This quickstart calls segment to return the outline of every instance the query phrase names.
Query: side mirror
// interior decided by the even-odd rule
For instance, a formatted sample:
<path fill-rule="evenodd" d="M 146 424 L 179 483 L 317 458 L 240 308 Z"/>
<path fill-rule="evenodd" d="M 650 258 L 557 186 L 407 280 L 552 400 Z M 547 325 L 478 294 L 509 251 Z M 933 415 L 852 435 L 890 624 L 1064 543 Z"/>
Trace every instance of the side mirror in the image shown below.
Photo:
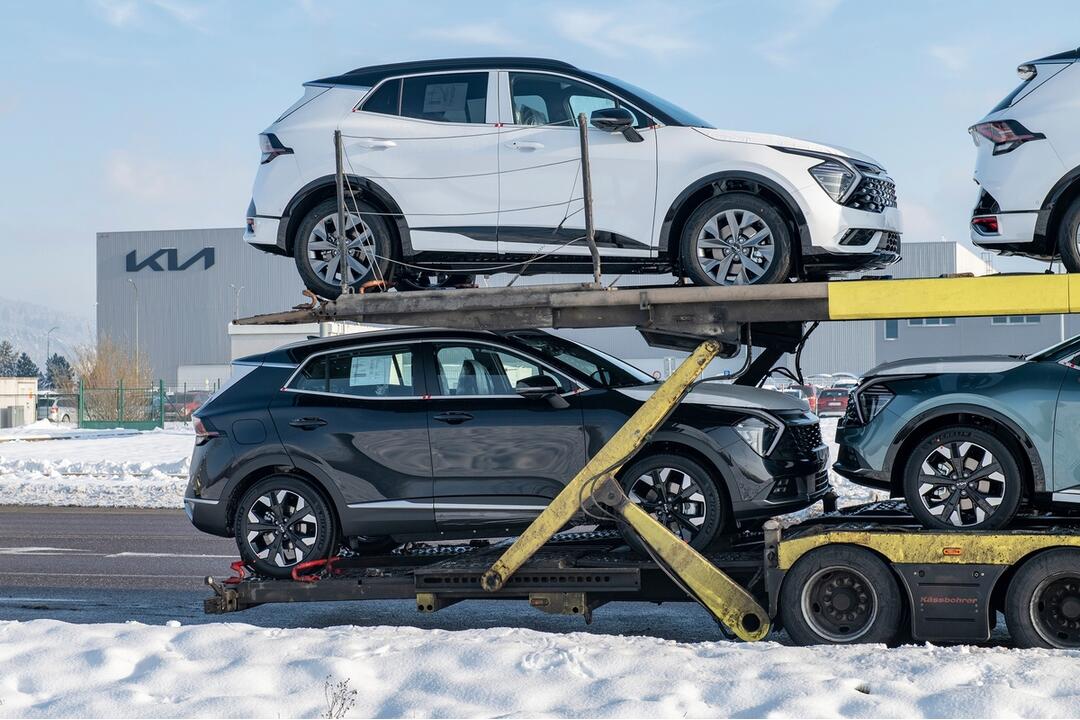
<path fill-rule="evenodd" d="M 594 110 L 590 116 L 590 123 L 595 127 L 606 132 L 620 132 L 630 142 L 642 142 L 643 138 L 634 127 L 635 118 L 631 112 L 625 108 L 616 107 Z"/>
<path fill-rule="evenodd" d="M 570 406 L 566 400 L 559 395 L 560 387 L 555 379 L 544 375 L 536 375 L 519 380 L 515 385 L 515 393 L 524 398 L 541 400 L 546 399 L 554 407 L 560 409 Z"/>

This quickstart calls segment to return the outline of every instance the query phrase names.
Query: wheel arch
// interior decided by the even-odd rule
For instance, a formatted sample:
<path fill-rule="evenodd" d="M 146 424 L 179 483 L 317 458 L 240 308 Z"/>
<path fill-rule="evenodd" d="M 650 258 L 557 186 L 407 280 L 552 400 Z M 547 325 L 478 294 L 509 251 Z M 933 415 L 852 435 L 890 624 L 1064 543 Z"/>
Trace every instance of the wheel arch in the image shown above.
<path fill-rule="evenodd" d="M 227 529 L 230 535 L 235 534 L 235 517 L 237 505 L 244 494 L 256 483 L 268 477 L 275 475 L 290 475 L 307 482 L 319 493 L 327 504 L 340 532 L 343 528 L 342 519 L 338 510 L 337 497 L 318 478 L 294 466 L 271 464 L 252 469 L 233 484 L 228 493 L 226 516 Z"/>
<path fill-rule="evenodd" d="M 318 203 L 336 196 L 336 179 L 332 175 L 318 178 L 308 183 L 295 194 L 285 208 L 279 228 L 278 246 L 287 254 L 291 254 L 293 250 L 294 236 L 307 213 Z M 411 235 L 404 213 L 388 191 L 378 184 L 366 178 L 347 174 L 346 179 L 352 190 L 352 194 L 377 208 L 380 212 L 388 214 L 389 225 L 395 236 L 396 246 L 405 258 L 412 255 Z"/>
<path fill-rule="evenodd" d="M 1046 487 L 1045 470 L 1039 453 L 1029 435 L 1012 419 L 992 409 L 974 405 L 954 404 L 929 410 L 913 418 L 901 428 L 888 452 L 886 463 L 893 496 L 901 496 L 903 492 L 903 470 L 910 452 L 928 434 L 944 428 L 959 425 L 973 425 L 992 433 L 1008 446 L 1018 459 L 1024 484 L 1023 499 L 1031 500 L 1033 494 L 1044 492 Z"/>
<path fill-rule="evenodd" d="M 1057 244 L 1058 233 L 1066 212 L 1073 202 L 1080 197 L 1080 165 L 1068 172 L 1051 188 L 1041 206 L 1038 216 L 1034 233 L 1036 244 L 1054 253 L 1059 252 Z"/>
<path fill-rule="evenodd" d="M 799 205 L 788 191 L 773 180 L 757 173 L 741 170 L 713 173 L 701 178 L 683 190 L 668 208 L 661 226 L 659 238 L 659 250 L 661 257 L 667 257 L 674 267 L 681 268 L 679 253 L 681 235 L 692 213 L 704 202 L 716 196 L 734 192 L 748 192 L 769 201 L 785 218 L 791 238 L 799 240 L 794 246 L 797 273 L 800 269 L 802 254 L 812 246 L 806 219 Z"/>

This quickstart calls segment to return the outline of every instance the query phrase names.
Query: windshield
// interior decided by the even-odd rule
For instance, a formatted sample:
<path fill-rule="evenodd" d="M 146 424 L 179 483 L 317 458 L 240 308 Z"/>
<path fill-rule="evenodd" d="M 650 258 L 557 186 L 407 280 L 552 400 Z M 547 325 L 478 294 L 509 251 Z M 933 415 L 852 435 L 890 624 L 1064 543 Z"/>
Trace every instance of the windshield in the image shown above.
<path fill-rule="evenodd" d="M 1072 356 L 1080 352 L 1080 335 L 1078 335 L 1027 356 L 1021 356 L 1025 359 L 1033 361 L 1052 360 L 1056 360 Z"/>
<path fill-rule="evenodd" d="M 609 389 L 656 383 L 655 379 L 644 371 L 595 349 L 544 333 L 525 333 L 510 335 L 546 356 L 553 358 L 581 372 L 603 387 Z"/>
<path fill-rule="evenodd" d="M 630 94 L 634 95 L 651 104 L 674 119 L 680 124 L 691 127 L 708 128 L 714 128 L 713 125 L 684 109 L 648 91 L 634 85 L 605 74 L 595 73 L 595 75 L 609 82 Z"/>

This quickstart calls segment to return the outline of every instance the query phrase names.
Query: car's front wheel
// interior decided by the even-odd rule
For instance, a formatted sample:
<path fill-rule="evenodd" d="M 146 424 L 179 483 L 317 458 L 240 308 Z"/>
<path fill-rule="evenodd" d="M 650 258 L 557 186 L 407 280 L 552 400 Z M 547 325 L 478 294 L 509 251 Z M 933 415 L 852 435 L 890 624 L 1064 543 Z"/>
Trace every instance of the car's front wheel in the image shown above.
<path fill-rule="evenodd" d="M 712 476 L 702 465 L 686 457 L 666 453 L 648 456 L 632 464 L 620 476 L 620 482 L 630 501 L 640 507 L 674 534 L 695 549 L 704 550 L 715 540 L 726 523 L 727 509 L 725 498 Z M 644 549 L 636 533 L 630 527 L 620 526 L 626 543 L 645 555 Z"/>
<path fill-rule="evenodd" d="M 760 197 L 745 193 L 728 193 L 705 201 L 688 219 L 681 238 L 680 255 L 683 272 L 697 285 L 741 285 L 779 283 L 785 281 L 791 276 L 794 262 L 791 238 L 784 219 L 774 206 Z"/>
<path fill-rule="evenodd" d="M 308 481 L 289 475 L 273 475 L 257 482 L 243 494 L 236 506 L 234 521 L 235 538 L 242 560 L 257 574 L 273 577 L 286 578 L 291 576 L 293 568 L 303 562 L 328 558 L 334 552 L 337 533 L 335 517 L 328 503 Z"/>
<path fill-rule="evenodd" d="M 903 480 L 904 495 L 910 512 L 926 527 L 936 529 L 961 530 L 985 530 L 1005 527 L 1015 516 L 1021 500 L 1023 481 L 1017 460 L 1012 452 L 998 437 L 983 429 L 967 426 L 956 426 L 936 431 L 928 435 L 913 448 L 905 465 Z"/>
<path fill-rule="evenodd" d="M 320 298 L 335 299 L 340 294 L 343 268 L 347 268 L 350 287 L 357 289 L 367 282 L 381 280 L 389 282 L 392 267 L 393 243 L 388 223 L 376 208 L 359 200 L 351 201 L 346 214 L 344 233 L 338 232 L 338 211 L 336 199 L 327 199 L 310 210 L 301 221 L 293 246 L 293 255 L 300 275 L 308 289 Z"/>

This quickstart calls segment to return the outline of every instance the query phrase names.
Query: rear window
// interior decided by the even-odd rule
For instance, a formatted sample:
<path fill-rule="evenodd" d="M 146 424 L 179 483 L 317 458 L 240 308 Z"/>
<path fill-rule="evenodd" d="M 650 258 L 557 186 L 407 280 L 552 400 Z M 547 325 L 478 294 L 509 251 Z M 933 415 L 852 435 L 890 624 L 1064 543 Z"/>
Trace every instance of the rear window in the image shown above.
<path fill-rule="evenodd" d="M 389 81 L 380 86 L 376 91 L 365 100 L 361 108 L 362 111 L 384 114 L 395 115 L 399 114 L 399 104 L 401 83 L 401 79 Z"/>
<path fill-rule="evenodd" d="M 832 389 L 821 391 L 821 397 L 830 398 L 841 397 L 845 397 L 850 393 L 846 390 Z"/>

